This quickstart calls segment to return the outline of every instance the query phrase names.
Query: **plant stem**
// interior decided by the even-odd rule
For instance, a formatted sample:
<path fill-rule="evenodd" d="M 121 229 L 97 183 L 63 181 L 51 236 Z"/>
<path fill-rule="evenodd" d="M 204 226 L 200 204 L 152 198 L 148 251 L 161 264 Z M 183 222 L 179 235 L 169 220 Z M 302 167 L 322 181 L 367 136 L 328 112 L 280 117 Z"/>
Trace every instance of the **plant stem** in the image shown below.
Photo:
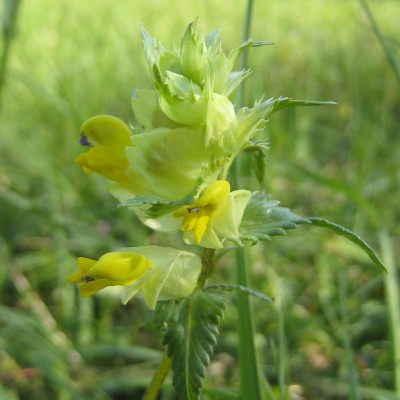
<path fill-rule="evenodd" d="M 384 230 L 380 232 L 379 237 L 383 260 L 387 268 L 387 274 L 385 274 L 385 285 L 386 299 L 388 307 L 389 320 L 391 337 L 393 345 L 394 381 L 395 391 L 396 395 L 400 395 L 400 314 L 398 306 L 400 301 L 400 295 L 398 287 L 398 274 L 394 259 L 393 244 L 387 232 Z"/>
<path fill-rule="evenodd" d="M 243 33 L 243 41 L 246 41 L 250 36 L 251 21 L 253 8 L 253 0 L 248 0 L 247 5 L 244 24 Z M 237 104 L 239 106 L 243 106 L 244 101 L 245 87 L 244 83 L 242 83 L 239 88 Z M 247 49 L 245 49 L 241 56 L 241 70 L 246 69 L 247 65 Z"/>
<path fill-rule="evenodd" d="M 277 302 L 277 306 L 279 315 L 278 320 L 279 328 L 278 335 L 279 339 L 278 348 L 279 355 L 278 360 L 278 373 L 279 391 L 280 399 L 285 399 L 287 396 L 286 392 L 286 388 L 287 362 L 287 344 L 285 328 L 285 309 L 284 304 L 282 298 Z M 280 292 L 283 292 L 282 287 L 283 286 L 281 280 L 279 280 L 279 284 Z"/>
<path fill-rule="evenodd" d="M 197 286 L 198 289 L 202 289 L 204 286 L 206 281 L 212 273 L 214 271 L 215 265 L 215 250 L 213 249 L 204 248 L 203 250 L 202 259 L 202 269 L 198 279 Z"/>
<path fill-rule="evenodd" d="M 12 0 L 14 1 L 4 2 L 3 29 L 3 50 L 0 61 L 0 97 L 1 95 L 5 78 L 6 68 L 8 63 L 11 45 L 15 31 L 15 27 L 17 19 L 18 12 L 21 0 Z M 1 101 L 0 103 L 0 110 L 1 108 Z"/>
<path fill-rule="evenodd" d="M 339 282 L 340 315 L 342 320 L 343 328 L 343 340 L 346 359 L 349 377 L 349 400 L 360 400 L 361 398 L 359 388 L 358 374 L 355 366 L 350 333 L 349 324 L 349 318 L 347 308 L 347 280 L 346 271 L 340 270 L 338 274 Z"/>
<path fill-rule="evenodd" d="M 373 30 L 385 53 L 387 59 L 395 74 L 397 80 L 400 84 L 400 66 L 398 63 L 393 51 L 390 48 L 374 17 L 370 10 L 366 0 L 359 0 L 361 6 L 368 19 L 369 23 L 370 23 Z"/>
<path fill-rule="evenodd" d="M 254 320 L 249 298 L 247 294 L 242 292 L 237 292 L 237 299 L 238 323 L 238 349 L 239 357 L 240 383 L 241 399 L 261 399 L 261 390 L 257 365 L 257 360 L 254 340 L 255 332 Z M 249 276 L 248 247 L 236 249 L 236 265 L 237 283 L 245 287 L 249 287 Z"/>
<path fill-rule="evenodd" d="M 238 352 L 240 376 L 240 393 L 241 399 L 248 399 L 257 400 L 262 398 L 259 377 L 254 339 L 255 329 L 253 316 L 248 295 L 238 291 L 237 296 L 238 328 Z M 236 279 L 238 284 L 247 287 L 249 286 L 249 275 L 248 246 L 236 249 Z M 243 41 L 249 37 L 253 4 L 253 0 L 248 0 L 243 33 Z M 231 176 L 232 185 L 236 188 L 240 187 L 240 163 L 238 158 L 233 165 Z M 244 92 L 243 82 L 239 89 L 238 99 L 237 103 L 239 108 L 243 104 Z M 247 52 L 245 49 L 242 54 L 241 64 L 241 68 L 244 69 L 247 63 Z"/>
<path fill-rule="evenodd" d="M 162 385 L 171 367 L 171 360 L 168 356 L 166 352 L 165 352 L 164 356 L 149 385 L 143 397 L 143 400 L 156 400 L 160 391 Z"/>

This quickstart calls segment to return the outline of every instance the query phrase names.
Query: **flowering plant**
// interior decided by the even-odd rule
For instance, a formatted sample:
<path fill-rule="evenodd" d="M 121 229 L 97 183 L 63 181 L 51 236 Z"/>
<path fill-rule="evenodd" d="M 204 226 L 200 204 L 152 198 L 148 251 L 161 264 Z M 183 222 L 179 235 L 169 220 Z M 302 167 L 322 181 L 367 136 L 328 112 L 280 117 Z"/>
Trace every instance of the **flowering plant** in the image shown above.
<path fill-rule="evenodd" d="M 215 267 L 217 251 L 229 243 L 235 247 L 256 243 L 305 223 L 328 228 L 348 238 L 361 247 L 379 266 L 383 264 L 368 244 L 352 232 L 324 219 L 299 217 L 270 198 L 261 190 L 253 192 L 246 189 L 232 189 L 227 175 L 235 158 L 243 151 L 248 151 L 260 158 L 264 157 L 267 142 L 254 140 L 254 135 L 262 130 L 271 114 L 287 107 L 327 104 L 319 101 L 304 101 L 282 98 L 256 101 L 252 107 L 236 108 L 229 97 L 250 73 L 247 69 L 235 71 L 234 66 L 243 51 L 249 47 L 267 46 L 268 42 L 248 40 L 227 55 L 223 52 L 217 31 L 205 36 L 194 21 L 186 29 L 179 49 L 172 51 L 166 49 L 142 27 L 142 35 L 146 57 L 154 82 L 154 90 L 135 89 L 131 100 L 134 116 L 130 126 L 115 116 L 101 115 L 91 118 L 82 125 L 80 143 L 89 149 L 75 159 L 83 168 L 84 172 L 100 174 L 110 181 L 109 191 L 120 201 L 120 205 L 133 209 L 142 223 L 153 229 L 171 233 L 181 231 L 185 242 L 203 248 L 202 258 L 190 252 L 159 246 L 149 246 L 121 249 L 105 254 L 97 260 L 82 257 L 78 259 L 78 271 L 69 277 L 70 282 L 79 284 L 82 297 L 90 296 L 109 286 L 121 286 L 123 304 L 141 290 L 147 304 L 164 323 L 166 355 L 161 367 L 166 373 L 172 362 L 173 382 L 178 399 L 199 399 L 204 371 L 216 343 L 217 329 L 225 307 L 224 290 L 238 290 L 268 300 L 265 296 L 239 284 L 222 284 L 207 288 L 206 282 Z M 157 384 L 151 384 L 146 399 L 156 398 Z M 256 175 L 262 180 L 264 164 L 258 161 Z"/>

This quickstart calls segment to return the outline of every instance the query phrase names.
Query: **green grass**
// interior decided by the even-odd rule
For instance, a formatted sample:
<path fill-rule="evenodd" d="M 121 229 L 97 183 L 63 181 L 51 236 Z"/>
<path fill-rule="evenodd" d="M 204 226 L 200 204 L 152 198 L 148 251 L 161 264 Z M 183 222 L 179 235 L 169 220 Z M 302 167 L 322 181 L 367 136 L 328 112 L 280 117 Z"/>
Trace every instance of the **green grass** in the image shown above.
<path fill-rule="evenodd" d="M 1 101 L 0 138 L 0 398 L 4 399 L 138 399 L 161 358 L 160 337 L 147 322 L 151 315 L 139 299 L 123 307 L 111 292 L 83 301 L 65 279 L 75 269 L 75 256 L 96 257 L 115 248 L 152 242 L 175 244 L 177 239 L 146 232 L 126 209 L 118 209 L 101 178 L 85 175 L 73 161 L 81 150 L 77 144 L 80 125 L 88 116 L 108 112 L 130 121 L 130 92 L 136 87 L 152 87 L 141 45 L 139 29 L 142 21 L 150 33 L 176 45 L 187 24 L 198 16 L 206 32 L 219 27 L 226 51 L 241 41 L 245 1 L 218 1 L 186 2 L 79 0 L 55 2 L 46 0 L 22 2 L 19 12 L 17 34 L 11 50 Z M 400 150 L 399 125 L 400 90 L 396 75 L 359 2 L 347 0 L 273 0 L 266 2 L 256 1 L 251 35 L 254 39 L 274 41 L 275 45 L 250 50 L 248 61 L 254 72 L 247 82 L 245 104 L 250 104 L 259 97 L 288 96 L 300 99 L 337 101 L 337 106 L 288 110 L 274 115 L 262 136 L 268 136 L 271 148 L 268 154 L 265 188 L 299 215 L 325 217 L 356 231 L 371 243 L 391 265 L 390 277 L 396 277 L 399 255 Z M 270 396 L 283 400 L 282 392 L 300 391 L 309 399 L 400 399 L 398 370 L 392 356 L 399 353 L 396 320 L 396 286 L 350 243 L 323 231 L 304 226 L 284 237 L 253 248 L 251 286 L 278 300 L 275 306 L 253 299 L 257 351 Z M 221 328 L 220 342 L 206 379 L 205 399 L 229 398 L 238 388 L 236 311 L 232 305 Z M 395 59 L 400 60 L 398 15 L 400 6 L 397 0 L 368 1 L 373 15 Z M 225 256 L 213 281 L 234 283 L 234 272 L 229 255 Z M 172 398 L 172 390 L 168 381 L 162 399 Z M 254 178 L 244 177 L 250 188 L 257 188 Z"/>

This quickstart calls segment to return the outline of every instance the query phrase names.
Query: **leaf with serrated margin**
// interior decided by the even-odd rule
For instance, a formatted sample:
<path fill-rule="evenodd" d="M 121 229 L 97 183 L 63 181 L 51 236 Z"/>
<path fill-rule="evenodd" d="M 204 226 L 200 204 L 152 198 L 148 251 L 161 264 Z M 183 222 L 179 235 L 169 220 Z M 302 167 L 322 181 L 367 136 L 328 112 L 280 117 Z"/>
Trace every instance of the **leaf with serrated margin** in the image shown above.
<path fill-rule="evenodd" d="M 241 52 L 245 49 L 251 47 L 257 47 L 262 46 L 275 44 L 273 42 L 267 41 L 257 41 L 250 39 L 249 39 L 247 40 L 239 46 L 238 50 Z"/>
<path fill-rule="evenodd" d="M 222 318 L 225 305 L 223 299 L 218 294 L 207 291 L 201 290 L 195 292 L 178 303 L 175 318 L 169 321 L 167 331 L 164 337 L 164 344 L 167 345 L 168 355 L 172 360 L 173 382 L 176 392 L 176 397 L 182 400 L 192 400 L 199 399 L 202 383 L 205 373 L 205 368 L 210 362 L 210 358 L 217 343 L 218 330 L 218 326 Z"/>
<path fill-rule="evenodd" d="M 157 196 L 145 195 L 138 195 L 133 198 L 119 204 L 118 207 L 131 207 L 150 206 L 146 211 L 147 216 L 153 218 L 159 217 L 166 214 L 178 209 L 183 206 L 191 204 L 194 200 L 195 193 L 198 191 L 196 189 L 190 193 L 183 198 L 178 200 L 173 201 L 164 199 Z"/>
<path fill-rule="evenodd" d="M 250 240 L 254 245 L 259 240 L 269 240 L 271 236 L 286 235 L 286 230 L 296 228 L 298 224 L 309 223 L 308 219 L 299 216 L 291 212 L 288 208 L 280 207 L 278 200 L 273 200 L 263 191 L 253 192 L 244 212 L 241 223 L 239 227 L 239 244 L 244 240 Z"/>
<path fill-rule="evenodd" d="M 308 220 L 312 225 L 330 229 L 337 234 L 345 237 L 354 243 L 363 250 L 376 265 L 380 267 L 386 272 L 387 270 L 385 265 L 379 257 L 373 248 L 363 239 L 358 235 L 350 230 L 342 226 L 322 218 L 316 217 L 309 217 Z"/>
<path fill-rule="evenodd" d="M 217 285 L 212 285 L 205 288 L 205 290 L 227 291 L 231 292 L 232 291 L 237 291 L 245 293 L 253 296 L 269 303 L 271 303 L 275 300 L 272 298 L 268 297 L 263 294 L 259 292 L 242 285 L 236 284 L 219 284 Z"/>
<path fill-rule="evenodd" d="M 334 105 L 337 103 L 330 101 L 315 101 L 299 100 L 295 100 L 291 98 L 285 97 L 280 97 L 282 98 L 275 99 L 271 99 L 271 109 L 268 114 L 269 115 L 273 113 L 281 110 L 285 108 L 301 106 L 309 106 L 330 105 Z"/>

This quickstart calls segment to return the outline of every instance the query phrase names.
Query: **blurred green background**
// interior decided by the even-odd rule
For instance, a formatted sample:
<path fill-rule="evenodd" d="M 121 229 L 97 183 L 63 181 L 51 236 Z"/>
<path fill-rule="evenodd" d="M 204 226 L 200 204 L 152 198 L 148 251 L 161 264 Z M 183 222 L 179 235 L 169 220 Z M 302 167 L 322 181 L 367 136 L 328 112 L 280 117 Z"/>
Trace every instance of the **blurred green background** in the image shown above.
<path fill-rule="evenodd" d="M 139 399 L 162 355 L 161 338 L 150 322 L 150 313 L 139 299 L 122 307 L 118 297 L 107 291 L 91 299 L 80 299 L 74 286 L 66 283 L 66 277 L 75 269 L 76 256 L 96 257 L 118 247 L 151 243 L 181 245 L 178 239 L 147 232 L 126 209 L 118 209 L 102 178 L 85 175 L 73 160 L 81 151 L 77 142 L 81 123 L 93 115 L 107 113 L 131 120 L 130 96 L 134 87 L 151 88 L 152 84 L 145 60 L 139 31 L 141 23 L 167 46 L 178 45 L 186 25 L 197 17 L 205 32 L 219 28 L 226 52 L 241 42 L 246 1 L 239 0 L 168 1 L 40 0 L 21 2 L 0 100 L 0 399 Z M 353 245 L 322 230 L 302 226 L 285 237 L 253 247 L 252 287 L 276 299 L 273 305 L 253 300 L 260 367 L 276 399 L 283 399 L 285 387 L 289 399 L 400 399 L 400 333 L 399 298 L 396 265 L 400 252 L 399 206 L 400 198 L 400 87 L 399 74 L 390 62 L 359 0 L 271 0 L 255 2 L 251 37 L 257 40 L 271 40 L 275 45 L 249 50 L 249 65 L 255 72 L 247 79 L 245 102 L 248 106 L 261 97 L 289 96 L 298 99 L 336 101 L 336 106 L 290 109 L 274 115 L 261 136 L 269 138 L 265 187 L 268 193 L 301 216 L 322 216 L 354 230 L 372 244 L 390 267 L 386 276 Z M 238 385 L 235 300 L 232 296 L 216 351 L 205 379 L 204 399 L 235 399 Z M 396 0 L 369 0 L 370 11 L 379 26 L 392 57 L 400 64 L 400 2 Z M 235 281 L 233 264 L 228 254 L 221 262 L 213 281 L 229 283 Z M 171 384 L 167 382 L 161 399 L 173 399 Z M 6 8 L 16 1 L 4 0 L 1 12 L 7 23 Z M 249 189 L 259 188 L 253 178 L 249 178 Z"/>

